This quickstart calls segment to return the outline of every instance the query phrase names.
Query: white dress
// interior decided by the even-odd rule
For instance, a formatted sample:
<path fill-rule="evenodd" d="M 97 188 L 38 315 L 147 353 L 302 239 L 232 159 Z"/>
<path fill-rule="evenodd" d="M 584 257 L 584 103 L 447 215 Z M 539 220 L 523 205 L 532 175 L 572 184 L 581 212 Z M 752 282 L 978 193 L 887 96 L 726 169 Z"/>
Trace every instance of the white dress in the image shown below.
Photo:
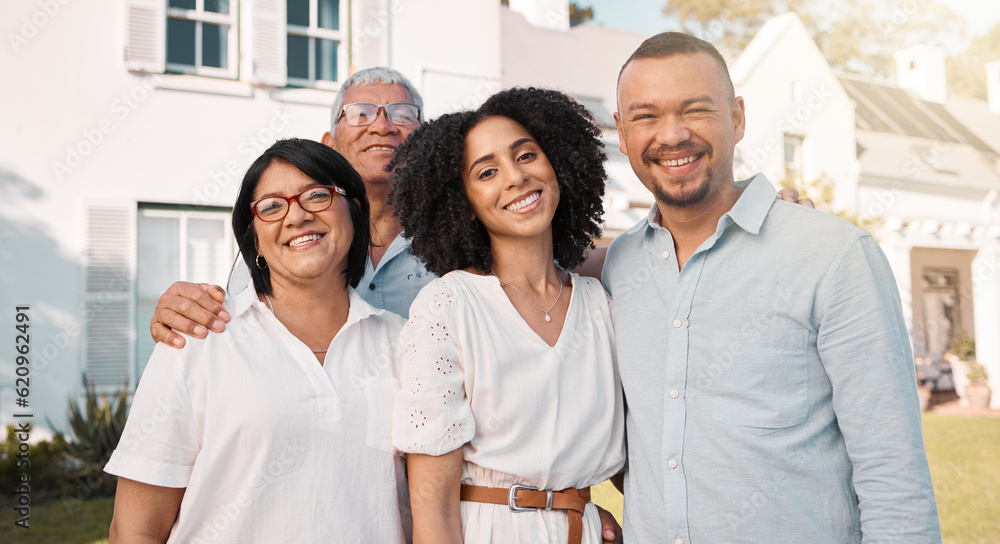
<path fill-rule="evenodd" d="M 557 344 L 551 348 L 522 319 L 495 277 L 455 271 L 429 283 L 415 299 L 399 340 L 398 354 L 402 386 L 396 397 L 393 418 L 393 445 L 401 451 L 437 456 L 463 447 L 462 484 L 504 488 L 518 483 L 545 490 L 589 487 L 619 472 L 625 460 L 623 399 L 614 355 L 614 340 L 609 300 L 599 281 L 571 274 L 573 286 L 567 317 Z M 464 541 L 468 543 L 567 542 L 567 514 L 561 510 L 514 513 L 505 505 L 461 502 Z M 599 514 L 591 503 L 585 511 L 583 543 L 601 543 Z"/>
<path fill-rule="evenodd" d="M 349 289 L 350 307 L 347 321 L 331 342 L 323 367 L 304 343 L 293 337 L 258 298 L 252 284 L 225 304 L 233 318 L 224 332 L 201 339 L 189 338 L 183 350 L 158 343 L 142 377 L 121 439 L 105 470 L 117 475 L 156 486 L 186 488 L 168 543 L 199 543 L 293 542 L 297 543 L 366 542 L 402 544 L 408 537 L 408 502 L 401 458 L 391 446 L 390 431 L 393 397 L 397 387 L 393 354 L 402 318 L 371 306 Z"/>

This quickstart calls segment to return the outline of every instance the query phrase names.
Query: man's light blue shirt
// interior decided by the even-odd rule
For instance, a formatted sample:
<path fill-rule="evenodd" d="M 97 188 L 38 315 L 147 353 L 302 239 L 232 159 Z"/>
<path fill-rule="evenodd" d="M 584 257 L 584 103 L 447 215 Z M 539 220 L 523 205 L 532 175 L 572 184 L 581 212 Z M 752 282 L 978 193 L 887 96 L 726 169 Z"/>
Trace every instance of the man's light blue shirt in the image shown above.
<path fill-rule="evenodd" d="M 371 259 L 367 259 L 365 272 L 356 289 L 365 301 L 377 308 L 382 308 L 407 318 L 409 309 L 418 292 L 436 276 L 426 270 L 420 260 L 410 253 L 410 241 L 400 234 L 393 240 L 380 260 L 377 267 L 373 266 Z"/>
<path fill-rule="evenodd" d="M 627 406 L 628 463 L 625 486 L 625 539 L 633 543 L 794 542 L 798 543 L 941 542 L 940 527 L 923 443 L 913 361 L 897 288 L 886 259 L 869 233 L 831 215 L 777 200 L 775 190 L 761 174 L 751 180 L 733 208 L 721 218 L 715 231 L 679 270 L 671 233 L 659 225 L 658 209 L 611 244 L 602 278 L 614 301 L 618 360 Z"/>

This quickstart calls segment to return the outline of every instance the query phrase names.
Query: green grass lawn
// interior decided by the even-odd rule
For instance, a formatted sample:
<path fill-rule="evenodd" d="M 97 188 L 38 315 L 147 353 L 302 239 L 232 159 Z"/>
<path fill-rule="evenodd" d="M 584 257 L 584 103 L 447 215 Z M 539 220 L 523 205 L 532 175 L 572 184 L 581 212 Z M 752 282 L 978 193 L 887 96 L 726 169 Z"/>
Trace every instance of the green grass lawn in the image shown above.
<path fill-rule="evenodd" d="M 93 500 L 68 502 L 57 500 L 41 505 L 31 507 L 29 526 L 27 530 L 13 524 L 18 517 L 12 509 L 6 508 L 0 511 L 0 542 L 12 544 L 107 544 L 108 531 L 113 507 L 113 498 L 98 498 Z"/>
<path fill-rule="evenodd" d="M 997 544 L 1000 540 L 1000 418 L 969 418 L 924 414 L 924 437 L 934 485 L 945 544 Z"/>
<path fill-rule="evenodd" d="M 944 544 L 1000 544 L 1000 418 L 967 418 L 924 413 L 924 438 L 937 500 Z M 593 500 L 621 520 L 623 497 L 608 481 L 592 489 Z"/>
<path fill-rule="evenodd" d="M 1000 418 L 969 418 L 924 414 L 925 442 L 936 493 L 945 544 L 1000 544 L 1000 431 Z M 0 511 L 0 542 L 15 544 L 105 544 L 113 506 L 113 499 L 103 498 L 82 502 L 66 503 L 58 501 L 32 507 L 29 531 L 15 527 L 16 513 L 8 507 Z M 593 489 L 593 501 L 611 511 L 620 521 L 622 512 L 622 497 L 608 481 Z"/>

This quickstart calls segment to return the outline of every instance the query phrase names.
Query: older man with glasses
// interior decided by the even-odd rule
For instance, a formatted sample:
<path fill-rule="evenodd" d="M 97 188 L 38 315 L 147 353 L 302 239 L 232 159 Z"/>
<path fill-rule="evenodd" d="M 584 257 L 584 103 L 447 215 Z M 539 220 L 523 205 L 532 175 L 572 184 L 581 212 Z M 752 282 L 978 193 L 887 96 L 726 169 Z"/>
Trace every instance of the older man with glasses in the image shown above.
<path fill-rule="evenodd" d="M 406 317 L 412 300 L 423 286 L 434 277 L 409 252 L 409 242 L 401 236 L 402 229 L 387 199 L 390 186 L 386 166 L 395 150 L 420 123 L 423 101 L 419 93 L 401 73 L 390 68 L 376 67 L 358 71 L 345 81 L 331 108 L 331 129 L 322 136 L 322 142 L 342 154 L 360 174 L 365 184 L 371 208 L 372 247 L 366 269 L 357 291 L 368 303 Z M 222 287 L 176 281 L 160 298 L 149 328 L 154 339 L 181 348 L 185 342 L 177 331 L 201 338 L 206 336 L 208 329 L 221 333 L 229 316 L 221 306 L 225 296 Z"/>

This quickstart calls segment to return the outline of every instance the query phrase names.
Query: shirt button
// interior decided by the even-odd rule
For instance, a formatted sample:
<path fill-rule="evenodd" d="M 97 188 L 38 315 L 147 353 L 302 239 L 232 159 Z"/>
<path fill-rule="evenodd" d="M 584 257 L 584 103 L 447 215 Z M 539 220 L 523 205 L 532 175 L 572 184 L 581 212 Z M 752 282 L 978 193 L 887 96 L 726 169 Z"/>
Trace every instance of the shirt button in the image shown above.
<path fill-rule="evenodd" d="M 677 319 L 675 319 L 672 324 L 676 328 L 680 328 L 682 324 L 681 320 Z"/>
<path fill-rule="evenodd" d="M 672 459 L 668 461 L 668 464 L 669 468 L 673 469 L 676 468 L 677 464 L 678 463 L 674 460 Z M 680 541 L 679 539 L 678 542 Z"/>
<path fill-rule="evenodd" d="M 675 389 L 673 390 L 671 390 L 669 394 L 670 394 L 671 398 L 678 398 L 679 394 L 679 392 Z"/>
<path fill-rule="evenodd" d="M 680 539 L 676 539 L 674 542 L 674 544 L 683 544 L 683 541 Z"/>
<path fill-rule="evenodd" d="M 370 290 L 375 290 L 376 288 L 376 287 L 374 283 L 370 283 L 368 287 L 369 287 Z"/>
<path fill-rule="evenodd" d="M 669 251 L 664 251 L 662 254 L 662 258 L 664 259 L 668 259 L 670 258 L 670 254 Z"/>

